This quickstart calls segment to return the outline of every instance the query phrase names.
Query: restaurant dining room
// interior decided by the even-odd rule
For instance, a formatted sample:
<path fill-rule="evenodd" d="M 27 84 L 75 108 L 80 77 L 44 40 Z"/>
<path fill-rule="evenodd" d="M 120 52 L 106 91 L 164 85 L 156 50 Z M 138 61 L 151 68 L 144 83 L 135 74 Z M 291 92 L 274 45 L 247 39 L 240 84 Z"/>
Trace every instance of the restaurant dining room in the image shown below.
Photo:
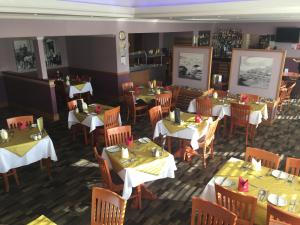
<path fill-rule="evenodd" d="M 16 0 L 12 1 L 0 1 L 0 225 L 229 225 L 300 225 L 300 0 L 172 0 L 126 0 L 122 1 L 98 0 Z"/>

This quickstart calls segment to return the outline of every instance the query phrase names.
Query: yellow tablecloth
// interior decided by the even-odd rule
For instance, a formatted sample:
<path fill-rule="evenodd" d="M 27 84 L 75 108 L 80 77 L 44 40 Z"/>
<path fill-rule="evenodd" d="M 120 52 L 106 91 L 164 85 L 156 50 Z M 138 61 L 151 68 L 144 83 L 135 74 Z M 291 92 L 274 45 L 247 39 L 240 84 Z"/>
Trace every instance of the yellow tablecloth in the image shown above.
<path fill-rule="evenodd" d="M 91 114 L 89 113 L 94 113 L 95 111 L 95 109 L 98 105 L 101 106 L 101 112 L 98 114 L 94 116 L 97 116 L 102 122 L 104 119 L 104 113 L 105 111 L 113 108 L 113 107 L 105 105 L 97 104 L 96 104 L 88 106 L 88 112 L 78 113 L 74 113 L 76 118 L 81 122 L 88 116 Z"/>
<path fill-rule="evenodd" d="M 165 126 L 169 132 L 171 134 L 185 129 L 190 125 L 197 126 L 195 127 L 199 130 L 200 134 L 204 128 L 205 129 L 207 125 L 207 119 L 209 118 L 204 118 L 203 116 L 203 121 L 200 123 L 195 123 L 195 114 L 181 112 L 180 119 L 184 122 L 181 124 L 180 125 L 173 122 L 168 118 L 164 119 L 163 122 Z"/>
<path fill-rule="evenodd" d="M 0 148 L 3 148 L 21 157 L 23 156 L 37 144 L 39 143 L 39 140 L 36 141 L 29 137 L 31 136 L 31 135 L 39 133 L 38 128 L 28 128 L 23 130 L 15 129 L 9 131 L 11 135 L 10 134 L 9 140 L 8 142 L 2 143 L 0 141 Z M 44 137 L 48 135 L 44 130 L 43 134 L 43 138 Z"/>
<path fill-rule="evenodd" d="M 239 100 L 231 98 L 223 98 L 225 99 L 218 98 L 216 99 L 212 98 L 213 105 L 222 105 L 226 104 L 230 105 L 230 103 L 238 103 L 239 101 Z M 265 103 L 260 103 L 250 102 L 245 105 L 250 105 L 251 109 L 251 111 L 259 111 L 263 112 L 267 106 L 267 104 Z"/>
<path fill-rule="evenodd" d="M 155 93 L 152 92 L 150 88 L 140 88 L 139 91 L 140 89 L 140 94 L 136 96 L 137 98 L 142 100 L 146 102 L 146 103 L 150 103 L 151 101 L 155 99 Z M 168 91 L 162 88 L 160 88 L 162 94 L 163 93 L 170 93 L 170 91 Z"/>
<path fill-rule="evenodd" d="M 166 158 L 170 155 L 168 152 L 164 150 L 153 142 L 150 142 L 146 144 L 142 144 L 135 141 L 132 147 L 129 148 L 129 159 L 121 159 L 121 150 L 117 152 L 113 153 L 107 152 L 107 154 L 111 162 L 113 169 L 118 172 L 126 168 L 133 168 L 136 170 L 154 175 L 159 175 L 162 169 L 166 162 Z M 160 150 L 162 156 L 156 158 L 152 156 L 152 149 L 154 147 Z M 129 160 L 133 158 L 133 161 Z"/>
<path fill-rule="evenodd" d="M 28 225 L 58 225 L 50 220 L 50 219 L 43 215 L 42 215 L 33 221 L 27 224 Z"/>
<path fill-rule="evenodd" d="M 83 89 L 86 83 L 80 83 L 72 85 L 73 86 L 80 91 Z"/>
<path fill-rule="evenodd" d="M 292 183 L 288 182 L 285 180 L 278 179 L 270 175 L 270 169 L 263 167 L 261 171 L 254 171 L 251 169 L 244 169 L 245 161 L 232 162 L 228 161 L 219 171 L 215 176 L 222 176 L 227 177 L 234 181 L 234 184 L 229 188 L 237 192 L 238 178 L 240 175 L 245 179 L 249 179 L 249 192 L 243 193 L 246 195 L 251 195 L 257 197 L 260 189 L 262 189 L 268 192 L 268 194 L 274 194 L 279 195 L 284 198 L 288 201 L 288 205 L 280 208 L 287 211 L 289 209 L 291 201 L 296 199 L 297 204 L 296 204 L 294 213 L 300 216 L 300 177 L 295 176 Z M 258 200 L 257 205 L 255 220 L 255 224 L 264 225 L 266 224 L 267 206 L 267 200 L 263 201 Z"/>

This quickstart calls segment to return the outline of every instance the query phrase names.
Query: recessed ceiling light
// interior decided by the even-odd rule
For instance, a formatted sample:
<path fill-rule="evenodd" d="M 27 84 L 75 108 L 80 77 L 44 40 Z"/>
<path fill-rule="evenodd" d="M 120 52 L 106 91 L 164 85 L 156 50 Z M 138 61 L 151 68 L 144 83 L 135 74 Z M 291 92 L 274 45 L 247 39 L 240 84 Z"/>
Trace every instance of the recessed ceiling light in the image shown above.
<path fill-rule="evenodd" d="M 182 20 L 191 21 L 211 21 L 220 20 L 225 21 L 223 20 L 227 20 L 229 19 L 218 18 L 220 19 L 216 18 L 186 18 L 188 19 L 184 19 Z"/>
<path fill-rule="evenodd" d="M 158 19 L 155 19 L 151 20 L 151 22 L 155 23 L 159 21 Z"/>
<path fill-rule="evenodd" d="M 35 16 L 38 16 L 38 14 L 36 13 L 32 14 Z"/>

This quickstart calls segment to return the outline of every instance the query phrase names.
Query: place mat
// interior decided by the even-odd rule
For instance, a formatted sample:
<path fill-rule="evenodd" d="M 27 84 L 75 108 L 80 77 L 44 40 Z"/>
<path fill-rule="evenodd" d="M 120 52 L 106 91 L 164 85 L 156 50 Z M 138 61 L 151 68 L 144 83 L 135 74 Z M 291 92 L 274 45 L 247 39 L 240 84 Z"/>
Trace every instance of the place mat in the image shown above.
<path fill-rule="evenodd" d="M 0 144 L 0 148 L 3 148 L 21 157 L 23 156 L 29 151 L 37 144 L 38 144 L 40 140 L 36 141 L 29 137 L 31 136 L 31 135 L 39 133 L 39 132 L 38 128 L 28 128 L 23 130 L 17 129 L 10 130 L 10 132 L 14 132 L 12 137 L 10 136 L 9 142 L 1 143 Z M 42 138 L 43 138 L 49 135 L 45 131 L 44 130 Z"/>
<path fill-rule="evenodd" d="M 227 177 L 235 183 L 229 187 L 225 187 L 237 192 L 238 180 L 239 176 L 249 180 L 249 192 L 244 192 L 245 195 L 249 195 L 257 197 L 258 193 L 261 189 L 268 191 L 268 194 L 274 194 L 279 195 L 288 201 L 288 205 L 280 208 L 286 211 L 289 209 L 291 200 L 297 198 L 297 204 L 295 207 L 295 211 L 294 213 L 300 216 L 300 177 L 295 176 L 292 183 L 285 180 L 274 178 L 270 173 L 270 168 L 262 167 L 261 171 L 255 171 L 251 169 L 245 169 L 245 165 L 251 166 L 251 163 L 245 163 L 245 161 L 241 161 L 233 162 L 228 161 L 224 165 L 217 173 L 215 176 L 220 176 Z M 267 197 L 262 201 L 258 201 L 258 205 L 256 212 L 256 224 L 265 224 L 266 214 L 267 201 Z"/>
<path fill-rule="evenodd" d="M 102 122 L 104 119 L 104 113 L 105 111 L 113 108 L 113 107 L 105 105 L 99 104 L 93 104 L 88 106 L 88 112 L 76 113 L 74 110 L 74 114 L 76 118 L 77 118 L 80 123 L 85 120 L 88 116 L 92 115 L 93 116 L 97 116 Z M 101 106 L 101 111 L 100 113 L 96 115 L 97 114 L 90 114 L 95 112 L 95 108 L 98 106 Z"/>
<path fill-rule="evenodd" d="M 26 225 L 57 225 L 57 224 L 50 220 L 50 219 L 43 215 L 41 215 L 41 216 L 29 223 Z"/>
<path fill-rule="evenodd" d="M 166 158 L 170 155 L 168 152 L 164 150 L 153 142 L 150 142 L 146 144 L 142 144 L 135 141 L 132 147 L 129 148 L 129 159 L 134 159 L 134 161 L 129 161 L 131 160 L 121 158 L 121 148 L 119 152 L 111 153 L 106 151 L 111 163 L 114 170 L 118 172 L 126 168 L 133 168 L 141 172 L 147 173 L 158 176 L 160 173 L 166 162 Z M 153 157 L 151 151 L 153 147 L 160 149 L 163 155 L 159 157 Z"/>
<path fill-rule="evenodd" d="M 181 120 L 185 122 L 179 125 L 167 118 L 165 119 L 163 119 L 163 123 L 170 134 L 175 133 L 179 131 L 183 130 L 189 127 L 190 126 L 192 126 L 198 129 L 199 133 L 202 133 L 203 129 L 205 129 L 207 125 L 208 121 L 206 120 L 209 118 L 204 118 L 203 116 L 203 121 L 200 123 L 195 123 L 195 114 L 181 112 L 180 117 Z"/>

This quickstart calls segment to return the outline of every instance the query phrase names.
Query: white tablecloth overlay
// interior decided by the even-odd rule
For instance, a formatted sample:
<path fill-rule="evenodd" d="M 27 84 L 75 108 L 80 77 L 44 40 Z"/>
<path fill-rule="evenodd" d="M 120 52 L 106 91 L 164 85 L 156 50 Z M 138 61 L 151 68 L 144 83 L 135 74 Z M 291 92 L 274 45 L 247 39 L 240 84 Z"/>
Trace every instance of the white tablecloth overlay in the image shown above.
<path fill-rule="evenodd" d="M 122 196 L 125 200 L 129 199 L 132 193 L 132 188 L 136 187 L 137 186 L 146 182 L 153 181 L 164 178 L 175 178 L 175 172 L 177 169 L 174 158 L 172 154 L 168 154 L 170 155 L 165 159 L 166 161 L 164 168 L 162 168 L 161 172 L 158 176 L 143 172 L 138 171 L 133 168 L 126 168 L 118 172 L 118 174 L 120 177 L 124 182 L 123 192 Z M 112 164 L 111 166 L 110 160 L 104 148 L 102 155 L 102 156 L 107 162 L 110 169 L 112 169 Z"/>
<path fill-rule="evenodd" d="M 212 122 L 212 118 L 211 117 L 208 121 L 207 126 L 203 129 L 201 133 L 199 131 L 197 128 L 188 127 L 174 133 L 170 133 L 163 123 L 163 120 L 161 120 L 157 122 L 155 127 L 153 139 L 157 138 L 160 134 L 165 135 L 172 137 L 180 138 L 185 139 L 190 139 L 191 141 L 191 145 L 193 149 L 198 149 L 199 147 L 198 140 L 204 136 L 205 136 L 208 130 L 209 124 L 210 123 Z"/>
<path fill-rule="evenodd" d="M 69 97 L 72 98 L 73 98 L 75 94 L 85 93 L 86 92 L 90 92 L 91 96 L 93 93 L 93 91 L 92 86 L 90 82 L 86 82 L 84 86 L 81 90 L 78 89 L 74 86 L 70 85 L 69 88 Z"/>
<path fill-rule="evenodd" d="M 97 126 L 102 126 L 104 125 L 104 121 L 103 121 L 96 115 L 91 115 L 91 114 L 89 115 L 80 123 L 88 127 L 90 127 L 90 132 L 91 132 L 96 129 Z M 72 125 L 79 123 L 81 122 L 76 118 L 74 109 L 73 111 L 69 111 L 68 120 L 68 128 L 70 129 Z M 119 123 L 120 127 L 122 124 L 121 117 L 119 114 Z"/>
<path fill-rule="evenodd" d="M 202 192 L 200 196 L 202 198 L 211 202 L 216 202 L 215 189 L 215 177 L 213 177 L 206 186 L 204 190 Z M 242 161 L 242 160 L 235 158 L 234 159 L 233 157 L 229 159 L 229 162 L 235 162 Z"/>
<path fill-rule="evenodd" d="M 268 110 L 265 106 L 263 112 L 259 111 L 251 111 L 249 121 L 249 123 L 253 125 L 257 125 L 261 123 L 262 121 L 262 119 L 267 120 L 268 118 Z M 226 116 L 230 116 L 230 105 L 214 105 L 212 111 L 212 115 L 214 116 L 218 116 L 221 120 L 226 114 Z M 189 103 L 188 112 L 192 113 L 196 113 L 196 99 L 194 99 Z"/>
<path fill-rule="evenodd" d="M 47 136 L 42 139 L 34 146 L 25 155 L 21 157 L 9 151 L 4 148 L 0 148 L 0 173 L 5 173 L 9 171 L 11 169 L 16 168 L 36 162 L 44 158 L 46 158 L 50 157 L 52 161 L 57 161 L 57 158 L 55 150 L 52 141 L 49 136 Z"/>

